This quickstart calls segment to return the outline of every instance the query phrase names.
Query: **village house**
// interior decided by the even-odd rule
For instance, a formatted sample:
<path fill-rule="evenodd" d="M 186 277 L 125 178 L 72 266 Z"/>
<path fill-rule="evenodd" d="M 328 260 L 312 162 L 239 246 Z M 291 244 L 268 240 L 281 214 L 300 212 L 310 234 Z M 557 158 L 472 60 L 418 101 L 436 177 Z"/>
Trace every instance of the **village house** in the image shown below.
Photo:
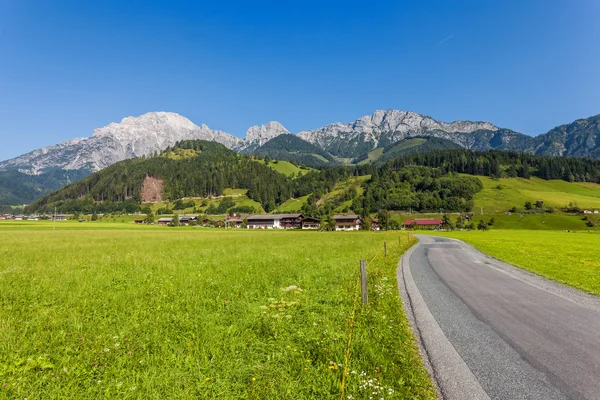
<path fill-rule="evenodd" d="M 158 225 L 166 226 L 170 224 L 172 220 L 172 217 L 162 217 L 164 218 L 159 218 L 156 223 Z"/>
<path fill-rule="evenodd" d="M 302 229 L 316 230 L 320 229 L 321 225 L 320 219 L 312 217 L 305 217 L 302 222 Z"/>
<path fill-rule="evenodd" d="M 236 216 L 227 216 L 225 220 L 225 228 L 241 228 L 243 221 L 240 217 Z"/>
<path fill-rule="evenodd" d="M 256 215 L 252 215 L 247 218 L 247 229 L 298 229 L 302 228 L 303 215 L 299 213 L 292 213 L 290 214 L 276 214 Z"/>
<path fill-rule="evenodd" d="M 184 215 L 186 214 L 179 216 L 179 224 L 187 226 L 194 222 L 198 223 L 198 216 L 199 215 L 195 214 Z"/>
<path fill-rule="evenodd" d="M 403 222 L 403 229 L 412 229 L 433 230 L 437 230 L 441 229 L 442 219 L 410 219 Z"/>
<path fill-rule="evenodd" d="M 360 229 L 360 220 L 358 215 L 354 214 L 345 214 L 343 215 L 339 214 L 332 217 L 335 222 L 335 231 L 351 231 Z"/>

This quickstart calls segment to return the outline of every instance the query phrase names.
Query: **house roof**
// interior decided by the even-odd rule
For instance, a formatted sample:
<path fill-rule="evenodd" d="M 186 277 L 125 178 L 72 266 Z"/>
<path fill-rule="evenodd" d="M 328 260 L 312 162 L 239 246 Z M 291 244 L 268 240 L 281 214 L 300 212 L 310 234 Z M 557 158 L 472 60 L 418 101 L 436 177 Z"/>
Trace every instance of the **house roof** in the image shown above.
<path fill-rule="evenodd" d="M 306 217 L 303 219 L 306 223 L 306 221 L 311 221 L 320 222 L 320 219 L 318 218 L 310 217 Z"/>
<path fill-rule="evenodd" d="M 256 215 L 252 215 L 247 218 L 249 220 L 268 220 L 275 219 L 294 218 L 298 218 L 302 217 L 302 214 L 298 213 L 291 213 L 289 214 L 270 214 Z"/>
<path fill-rule="evenodd" d="M 442 224 L 442 219 L 410 219 L 405 221 L 404 221 L 403 225 L 415 225 L 413 224 L 420 225 L 438 225 Z"/>
<path fill-rule="evenodd" d="M 353 220 L 359 219 L 359 216 L 355 214 L 336 214 L 338 215 L 334 215 L 333 218 L 334 220 L 345 219 L 355 219 Z"/>
<path fill-rule="evenodd" d="M 168 222 L 172 221 L 172 218 L 161 218 L 156 222 Z"/>

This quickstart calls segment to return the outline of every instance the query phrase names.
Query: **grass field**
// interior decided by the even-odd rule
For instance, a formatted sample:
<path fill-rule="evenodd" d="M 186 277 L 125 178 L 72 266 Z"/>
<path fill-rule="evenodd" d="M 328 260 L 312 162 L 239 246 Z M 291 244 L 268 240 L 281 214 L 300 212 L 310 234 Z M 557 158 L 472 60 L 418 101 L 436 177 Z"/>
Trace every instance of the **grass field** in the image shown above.
<path fill-rule="evenodd" d="M 330 233 L 291 231 L 248 231 L 158 227 L 108 223 L 85 224 L 63 222 L 53 232 L 51 222 L 0 223 L 0 355 L 0 398 L 245 399 L 340 399 L 343 378 L 346 398 L 436 399 L 435 393 L 421 362 L 397 293 L 395 274 L 398 258 L 408 245 L 408 236 L 402 236 L 402 248 L 398 244 L 399 233 Z M 358 295 L 358 260 L 368 258 L 370 305 L 361 307 Z M 385 259 L 381 251 L 383 240 L 387 240 L 390 253 Z"/>
<path fill-rule="evenodd" d="M 600 259 L 598 255 L 598 245 L 600 241 L 600 235 L 596 233 L 572 233 L 545 231 L 529 231 L 525 230 L 517 231 L 494 230 L 486 232 L 450 232 L 442 235 L 463 240 L 473 245 L 481 251 L 512 264 L 552 280 L 563 283 L 589 293 L 600 295 Z"/>
<path fill-rule="evenodd" d="M 247 197 L 247 189 L 235 189 L 227 188 L 223 190 L 223 197 L 215 198 L 199 198 L 191 199 L 195 202 L 195 207 L 190 207 L 182 210 L 180 209 L 172 210 L 180 214 L 185 213 L 189 214 L 193 212 L 194 208 L 199 212 L 203 212 L 210 207 L 212 203 L 216 208 L 224 197 L 232 197 L 236 207 L 243 206 L 250 206 L 255 208 L 259 212 L 264 212 L 262 205 L 258 202 Z M 151 203 L 151 207 L 154 213 L 161 208 L 172 207 L 173 203 L 161 202 Z M 203 202 L 206 205 L 202 206 Z"/>
<path fill-rule="evenodd" d="M 288 200 L 277 208 L 276 212 L 281 213 L 286 213 L 300 211 L 302 207 L 307 201 L 310 195 L 306 195 L 295 199 L 290 199 Z"/>
<path fill-rule="evenodd" d="M 577 202 L 580 207 L 587 208 L 600 209 L 600 185 L 592 183 L 571 183 L 559 180 L 548 181 L 537 178 L 526 179 L 520 178 L 510 178 L 494 179 L 478 176 L 485 188 L 475 196 L 475 204 L 474 211 L 479 212 L 482 206 L 485 214 L 503 213 L 514 206 L 522 210 L 526 201 L 544 200 L 544 205 L 559 208 L 565 207 L 571 201 Z"/>

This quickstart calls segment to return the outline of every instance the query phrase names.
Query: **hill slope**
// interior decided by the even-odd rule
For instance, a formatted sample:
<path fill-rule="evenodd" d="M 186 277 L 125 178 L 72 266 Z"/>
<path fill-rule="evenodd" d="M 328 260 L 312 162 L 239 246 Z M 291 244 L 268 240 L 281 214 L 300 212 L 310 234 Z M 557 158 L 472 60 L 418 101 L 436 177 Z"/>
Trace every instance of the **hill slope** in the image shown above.
<path fill-rule="evenodd" d="M 297 165 L 305 165 L 311 167 L 321 167 L 338 163 L 335 159 L 329 154 L 316 146 L 306 141 L 295 135 L 289 134 L 283 134 L 275 137 L 256 149 L 252 151 L 252 155 L 267 156 L 274 159 L 288 161 L 292 162 Z"/>

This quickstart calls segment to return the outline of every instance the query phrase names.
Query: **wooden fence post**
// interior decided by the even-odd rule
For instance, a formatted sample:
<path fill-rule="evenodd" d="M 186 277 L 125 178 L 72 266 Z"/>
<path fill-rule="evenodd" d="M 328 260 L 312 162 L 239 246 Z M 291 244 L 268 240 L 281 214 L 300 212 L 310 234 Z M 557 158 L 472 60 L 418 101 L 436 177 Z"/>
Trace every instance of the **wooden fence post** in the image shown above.
<path fill-rule="evenodd" d="M 384 257 L 387 257 L 387 244 L 384 240 Z"/>
<path fill-rule="evenodd" d="M 363 304 L 367 304 L 368 302 L 367 282 L 366 261 L 361 259 L 360 263 L 361 277 L 362 299 Z"/>

